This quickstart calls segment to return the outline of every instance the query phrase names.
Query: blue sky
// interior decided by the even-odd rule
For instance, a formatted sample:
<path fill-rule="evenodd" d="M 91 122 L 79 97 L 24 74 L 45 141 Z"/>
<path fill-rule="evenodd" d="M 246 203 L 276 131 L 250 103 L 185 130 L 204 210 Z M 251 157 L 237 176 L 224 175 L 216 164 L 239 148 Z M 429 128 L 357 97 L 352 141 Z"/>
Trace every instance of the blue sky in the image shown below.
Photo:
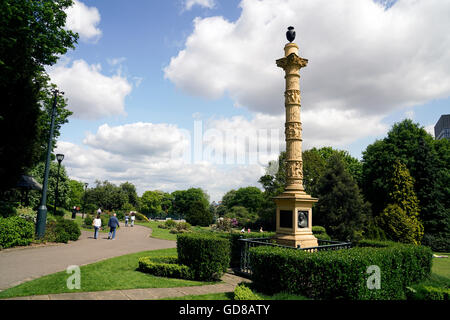
<path fill-rule="evenodd" d="M 67 28 L 77 31 L 81 36 L 76 48 L 61 58 L 58 64 L 48 69 L 51 78 L 64 92 L 73 115 L 63 127 L 57 151 L 66 154 L 64 163 L 71 178 L 92 184 L 98 179 L 118 183 L 129 181 L 136 185 L 139 193 L 157 189 L 170 192 L 191 187 L 202 187 L 216 202 L 228 190 L 250 185 L 259 186 L 257 180 L 264 172 L 268 161 L 274 160 L 283 147 L 284 108 L 283 103 L 284 80 L 282 71 L 275 66 L 275 59 L 282 58 L 286 26 L 293 25 L 296 29 L 300 55 L 310 60 L 308 66 L 301 71 L 302 113 L 304 148 L 328 146 L 346 150 L 359 159 L 366 146 L 385 135 L 393 123 L 410 117 L 431 132 L 440 115 L 450 113 L 450 38 L 448 34 L 450 3 L 436 0 L 402 1 L 338 0 L 331 2 L 324 0 L 185 0 L 163 1 L 84 0 L 75 2 L 75 6 L 68 11 Z"/>

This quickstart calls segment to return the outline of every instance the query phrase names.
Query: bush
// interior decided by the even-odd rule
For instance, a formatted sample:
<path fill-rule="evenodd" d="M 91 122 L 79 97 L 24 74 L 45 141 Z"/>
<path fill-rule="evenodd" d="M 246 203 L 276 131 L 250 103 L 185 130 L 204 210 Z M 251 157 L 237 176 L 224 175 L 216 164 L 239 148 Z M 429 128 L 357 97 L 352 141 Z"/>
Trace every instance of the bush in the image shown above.
<path fill-rule="evenodd" d="M 252 291 L 249 287 L 244 284 L 240 284 L 235 288 L 234 293 L 234 300 L 263 300 L 263 299 Z"/>
<path fill-rule="evenodd" d="M 74 221 L 60 218 L 55 221 L 48 221 L 46 227 L 46 231 L 43 240 L 50 242 L 67 243 L 69 240 L 74 241 L 78 240 L 78 239 L 81 234 L 81 232 L 78 226 Z"/>
<path fill-rule="evenodd" d="M 177 264 L 178 261 L 176 257 L 143 257 L 139 259 L 139 265 L 138 269 L 139 271 L 151 274 L 155 276 L 163 277 L 178 278 L 190 280 L 193 279 L 193 273 L 191 269 L 185 265 Z"/>
<path fill-rule="evenodd" d="M 192 225 L 204 226 L 208 226 L 212 223 L 213 217 L 212 213 L 209 210 L 202 201 L 194 201 L 191 205 L 186 213 L 186 221 Z"/>
<path fill-rule="evenodd" d="M 18 216 L 25 219 L 25 220 L 30 221 L 34 223 L 36 223 L 37 215 L 37 211 L 32 208 L 28 207 L 18 207 L 17 210 L 17 216 Z"/>
<path fill-rule="evenodd" d="M 312 226 L 312 230 L 313 234 L 317 239 L 324 240 L 331 240 L 331 237 L 326 233 L 326 229 L 324 227 L 320 226 Z"/>
<path fill-rule="evenodd" d="M 219 280 L 227 269 L 230 262 L 230 244 L 228 240 L 211 234 L 201 233 L 186 233 L 177 235 L 177 250 L 179 263 L 187 266 L 191 268 L 194 274 L 194 278 L 198 280 Z"/>
<path fill-rule="evenodd" d="M 378 299 L 405 299 L 405 287 L 422 280 L 431 273 L 432 253 L 429 248 L 421 246 L 396 244 L 382 248 L 364 247 L 333 251 L 323 251 L 312 253 L 291 249 L 267 247 L 263 246 L 250 249 L 250 255 L 253 283 L 258 291 L 271 294 L 279 292 L 285 292 L 304 295 L 314 299 L 346 299 L 355 300 Z M 371 272 L 367 273 L 369 266 L 378 266 L 381 271 L 381 289 L 369 289 L 367 285 Z"/>
<path fill-rule="evenodd" d="M 164 224 L 165 228 L 169 229 L 174 228 L 175 228 L 177 224 L 174 220 L 170 219 L 168 220 L 166 220 Z"/>
<path fill-rule="evenodd" d="M 28 245 L 32 242 L 34 234 L 34 223 L 17 216 L 13 216 L 8 218 L 0 218 L 0 248 L 7 248 L 15 246 L 23 246 Z"/>
<path fill-rule="evenodd" d="M 6 201 L 0 201 L 0 217 L 8 217 L 16 215 L 17 208 L 16 210 L 16 208 L 18 204 Z"/>

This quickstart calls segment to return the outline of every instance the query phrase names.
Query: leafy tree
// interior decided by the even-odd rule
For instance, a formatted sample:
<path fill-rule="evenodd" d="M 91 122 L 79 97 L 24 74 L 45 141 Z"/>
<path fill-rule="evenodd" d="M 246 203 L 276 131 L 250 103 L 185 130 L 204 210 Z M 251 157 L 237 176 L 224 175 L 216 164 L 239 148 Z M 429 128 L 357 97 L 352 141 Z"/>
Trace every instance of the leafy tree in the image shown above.
<path fill-rule="evenodd" d="M 236 191 L 232 190 L 227 193 L 222 200 L 222 203 L 225 204 L 228 209 L 238 206 L 244 207 L 250 212 L 255 213 L 261 208 L 264 201 L 263 194 L 259 188 L 250 186 L 248 187 L 240 188 Z"/>
<path fill-rule="evenodd" d="M 58 203 L 56 207 L 69 208 L 70 198 L 70 188 L 69 179 L 66 172 L 64 165 L 61 164 L 59 173 L 58 192 Z M 57 182 L 58 172 L 58 163 L 54 161 L 50 163 L 48 184 L 47 199 L 47 203 L 54 206 L 55 202 L 55 194 Z M 31 170 L 30 173 L 35 179 L 35 180 L 41 184 L 43 184 L 45 166 L 45 162 L 41 162 Z M 40 202 L 41 198 L 41 192 L 30 193 L 30 206 L 37 208 Z"/>
<path fill-rule="evenodd" d="M 264 192 L 266 199 L 275 197 L 283 192 L 286 184 L 286 152 L 282 151 L 279 156 L 277 161 L 270 161 L 268 166 L 266 169 L 266 174 L 261 177 L 258 182 L 261 183 L 265 191 Z"/>
<path fill-rule="evenodd" d="M 185 217 L 187 213 L 190 209 L 194 202 L 200 202 L 204 204 L 204 208 L 208 208 L 209 204 L 209 196 L 200 188 L 191 188 L 187 190 L 177 190 L 172 193 L 173 199 L 173 203 L 174 207 L 173 210 L 178 213 L 181 217 Z"/>
<path fill-rule="evenodd" d="M 386 209 L 381 214 L 379 221 L 387 236 L 391 240 L 408 243 L 420 244 L 423 234 L 423 227 L 418 219 L 419 215 L 419 203 L 414 190 L 414 183 L 406 166 L 397 160 L 394 165 L 391 180 L 389 184 L 390 191 L 389 194 L 390 202 Z"/>
<path fill-rule="evenodd" d="M 136 191 L 136 187 L 131 183 L 129 182 L 125 182 L 120 185 L 120 187 L 127 196 L 127 201 L 131 206 L 136 207 L 138 206 L 138 196 Z"/>
<path fill-rule="evenodd" d="M 74 48 L 78 35 L 64 28 L 66 16 L 64 10 L 72 4 L 72 0 L 43 0 L 39 1 L 19 0 L 2 0 L 0 4 L 0 66 L 0 95 L 2 99 L 2 106 L 0 113 L 0 191 L 4 191 L 14 186 L 21 174 L 36 165 L 42 154 L 42 141 L 46 139 L 44 131 L 48 131 L 48 127 L 45 128 L 45 109 L 48 105 L 45 97 L 49 87 L 44 67 L 55 64 L 59 57 L 67 52 L 68 48 Z M 68 114 L 60 114 L 64 118 Z"/>
<path fill-rule="evenodd" d="M 96 206 L 109 211 L 122 209 L 127 202 L 128 198 L 127 194 L 121 188 L 106 180 L 102 182 L 97 180 L 96 182 L 96 186 L 87 190 L 86 195 L 86 200 L 88 204 Z"/>
<path fill-rule="evenodd" d="M 193 200 L 190 205 L 190 206 L 186 212 L 186 213 L 185 217 L 186 221 L 192 225 L 205 226 L 209 226 L 212 222 L 213 218 L 212 214 L 208 208 L 205 204 L 205 202 L 201 200 Z"/>
<path fill-rule="evenodd" d="M 398 160 L 405 164 L 414 180 L 414 187 L 420 206 L 420 218 L 424 226 L 424 244 L 430 245 L 434 249 L 439 249 L 435 244 L 440 243 L 441 250 L 450 243 L 444 239 L 450 239 L 450 218 L 449 205 L 450 191 L 448 187 L 450 166 L 448 162 L 448 142 L 442 142 L 434 141 L 431 135 L 426 132 L 422 127 L 408 119 L 398 123 L 396 123 L 388 133 L 387 137 L 368 146 L 363 153 L 363 188 L 365 196 L 373 204 L 373 213 L 375 217 L 380 215 L 390 202 L 389 191 L 389 186 L 391 175 L 391 169 Z"/>
<path fill-rule="evenodd" d="M 325 172 L 320 179 L 318 189 L 319 200 L 314 209 L 314 218 L 315 224 L 325 227 L 331 237 L 340 240 L 356 240 L 362 237 L 363 225 L 367 221 L 367 217 L 370 212 L 370 206 L 364 200 L 356 182 L 346 168 L 344 162 L 340 156 L 336 154 L 331 156 L 327 164 Z"/>
<path fill-rule="evenodd" d="M 145 191 L 142 196 L 141 199 L 141 212 L 147 216 L 155 217 L 159 215 L 161 213 L 162 209 L 161 205 L 163 196 L 163 193 L 159 191 Z"/>
<path fill-rule="evenodd" d="M 74 206 L 78 206 L 82 207 L 83 202 L 84 198 L 84 184 L 85 183 L 70 179 L 68 182 L 69 186 L 69 208 L 71 208 Z"/>
<path fill-rule="evenodd" d="M 246 207 L 240 206 L 234 206 L 229 210 L 225 216 L 227 218 L 235 218 L 238 222 L 239 226 L 246 227 L 248 227 L 253 226 L 256 221 L 258 217 L 254 212 L 249 211 Z"/>

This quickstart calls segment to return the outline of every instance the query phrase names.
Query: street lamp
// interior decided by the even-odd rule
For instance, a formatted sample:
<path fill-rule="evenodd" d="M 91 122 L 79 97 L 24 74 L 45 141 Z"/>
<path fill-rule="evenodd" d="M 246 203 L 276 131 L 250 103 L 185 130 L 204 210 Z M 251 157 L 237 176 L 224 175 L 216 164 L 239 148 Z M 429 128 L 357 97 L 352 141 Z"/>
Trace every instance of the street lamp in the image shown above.
<path fill-rule="evenodd" d="M 49 174 L 50 158 L 51 153 L 52 149 L 52 142 L 53 138 L 55 117 L 56 115 L 57 98 L 59 94 L 64 94 L 64 92 L 61 92 L 54 88 L 52 91 L 54 95 L 54 100 L 52 108 L 50 131 L 48 145 L 46 163 L 43 183 L 42 194 L 37 216 L 36 225 L 36 234 L 38 239 L 42 238 L 45 233 L 46 222 L 47 210 L 46 203 L 47 199 L 48 179 Z"/>
<path fill-rule="evenodd" d="M 83 206 L 82 219 L 84 219 L 84 215 L 86 206 L 86 193 L 88 185 L 88 183 L 83 184 L 85 185 L 84 200 Z"/>
<path fill-rule="evenodd" d="M 64 157 L 64 155 L 62 154 L 56 154 L 56 158 L 58 162 L 57 182 L 56 185 L 55 194 L 54 211 L 54 215 L 56 215 L 56 209 L 58 202 L 58 190 L 59 186 L 60 168 L 61 162 L 63 161 Z"/>

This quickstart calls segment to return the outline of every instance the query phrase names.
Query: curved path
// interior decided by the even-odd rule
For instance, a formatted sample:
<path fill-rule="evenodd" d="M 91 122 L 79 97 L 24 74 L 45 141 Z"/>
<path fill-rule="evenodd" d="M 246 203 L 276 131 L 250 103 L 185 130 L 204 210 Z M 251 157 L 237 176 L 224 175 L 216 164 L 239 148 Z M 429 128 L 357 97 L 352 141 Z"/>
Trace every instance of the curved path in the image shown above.
<path fill-rule="evenodd" d="M 116 231 L 116 240 L 107 240 L 108 234 L 100 232 L 98 239 L 93 239 L 93 232 L 83 231 L 78 241 L 70 242 L 67 244 L 58 244 L 39 247 L 28 247 L 7 249 L 0 251 L 0 291 L 17 285 L 24 282 L 50 274 L 65 270 L 69 265 L 76 265 L 81 266 L 109 258 L 142 251 L 170 248 L 176 248 L 176 242 L 174 241 L 150 238 L 151 229 L 143 226 L 125 227 L 121 223 L 121 227 Z"/>

